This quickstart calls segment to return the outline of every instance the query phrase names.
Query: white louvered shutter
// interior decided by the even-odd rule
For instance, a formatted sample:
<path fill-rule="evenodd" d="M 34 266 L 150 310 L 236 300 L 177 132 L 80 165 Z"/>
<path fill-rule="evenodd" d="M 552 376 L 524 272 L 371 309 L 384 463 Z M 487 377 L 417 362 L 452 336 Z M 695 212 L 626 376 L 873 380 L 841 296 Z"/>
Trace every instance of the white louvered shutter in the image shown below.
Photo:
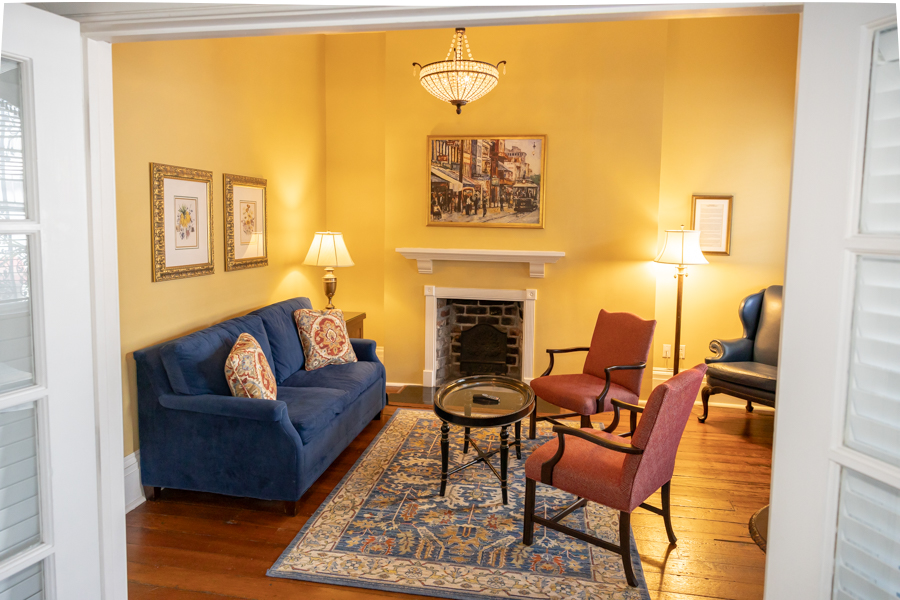
<path fill-rule="evenodd" d="M 870 86 L 860 226 L 861 233 L 900 234 L 900 57 L 898 53 L 898 43 L 897 26 L 877 32 L 874 40 Z"/>
<path fill-rule="evenodd" d="M 34 402 L 0 412 L 0 561 L 16 554 L 41 542 L 40 517 L 36 414 Z M 0 600 L 6 598 L 0 592 Z"/>
<path fill-rule="evenodd" d="M 0 581 L 0 600 L 43 600 L 43 572 L 42 563 L 37 563 L 29 567 L 4 580 Z"/>

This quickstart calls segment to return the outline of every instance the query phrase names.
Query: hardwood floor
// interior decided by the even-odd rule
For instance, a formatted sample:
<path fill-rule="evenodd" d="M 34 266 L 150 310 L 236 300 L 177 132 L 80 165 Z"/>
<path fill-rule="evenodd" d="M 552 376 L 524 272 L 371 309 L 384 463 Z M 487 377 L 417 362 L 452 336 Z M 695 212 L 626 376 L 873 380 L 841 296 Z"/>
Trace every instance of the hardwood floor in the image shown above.
<path fill-rule="evenodd" d="M 127 515 L 129 599 L 134 600 L 215 600 L 220 598 L 334 600 L 367 597 L 391 597 L 409 599 L 417 596 L 271 578 L 264 574 L 382 428 L 396 408 L 387 407 L 383 420 L 369 425 L 303 497 L 298 516 L 291 518 L 280 512 L 281 503 L 236 498 L 163 489 L 160 501 L 145 503 Z M 748 518 L 768 502 L 774 413 L 747 413 L 738 409 L 711 408 L 706 425 L 691 417 L 680 447 L 672 485 L 673 526 L 679 539 L 676 546 L 669 547 L 661 518 L 640 508 L 632 515 L 632 524 L 652 600 L 696 600 L 703 599 L 752 600 L 762 598 L 765 555 L 748 536 Z M 650 503 L 659 504 L 658 494 Z"/>

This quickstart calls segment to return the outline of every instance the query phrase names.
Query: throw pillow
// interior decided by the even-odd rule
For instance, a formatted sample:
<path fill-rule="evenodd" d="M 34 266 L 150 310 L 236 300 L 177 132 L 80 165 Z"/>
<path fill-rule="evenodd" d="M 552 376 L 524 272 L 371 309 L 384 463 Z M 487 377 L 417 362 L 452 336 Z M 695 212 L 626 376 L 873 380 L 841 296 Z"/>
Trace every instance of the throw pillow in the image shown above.
<path fill-rule="evenodd" d="M 304 366 L 307 371 L 315 370 L 330 364 L 343 364 L 356 362 L 357 358 L 351 345 L 342 311 L 338 309 L 319 311 L 307 309 L 298 309 L 293 313 L 304 352 L 306 361 Z"/>
<path fill-rule="evenodd" d="M 241 333 L 227 358 L 225 366 L 225 375 L 233 396 L 239 397 L 276 400 L 277 389 L 276 382 L 264 353 L 256 339 L 248 333 Z"/>

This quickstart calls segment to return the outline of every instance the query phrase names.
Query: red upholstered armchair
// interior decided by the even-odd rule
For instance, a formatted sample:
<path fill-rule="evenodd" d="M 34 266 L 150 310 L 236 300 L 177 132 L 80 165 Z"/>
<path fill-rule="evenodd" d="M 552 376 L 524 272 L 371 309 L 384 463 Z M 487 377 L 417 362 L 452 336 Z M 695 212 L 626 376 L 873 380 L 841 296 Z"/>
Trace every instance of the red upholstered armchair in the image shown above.
<path fill-rule="evenodd" d="M 523 544 L 532 545 L 534 522 L 622 555 L 628 585 L 636 586 L 631 556 L 630 514 L 637 506 L 663 516 L 669 542 L 673 544 L 677 541 L 672 528 L 670 510 L 670 486 L 678 446 L 707 368 L 702 364 L 680 373 L 654 389 L 645 407 L 641 408 L 613 400 L 619 407 L 642 415 L 639 424 L 633 429 L 631 443 L 626 445 L 621 438 L 602 430 L 554 426 L 558 438 L 538 447 L 526 461 L 526 487 Z M 618 545 L 563 525 L 560 521 L 574 511 L 586 505 L 589 500 L 620 511 Z M 551 518 L 535 514 L 536 485 L 538 481 L 578 496 L 578 500 Z M 662 508 L 646 505 L 645 500 L 661 487 Z"/>
<path fill-rule="evenodd" d="M 607 431 L 615 430 L 619 420 L 619 408 L 610 401 L 614 398 L 631 405 L 638 405 L 642 378 L 656 324 L 656 320 L 644 320 L 631 313 L 611 313 L 601 309 L 596 323 L 590 346 L 564 349 L 548 349 L 550 364 L 542 376 L 531 381 L 530 385 L 538 397 L 554 405 L 575 412 L 557 415 L 553 418 L 537 416 L 537 402 L 531 416 L 529 437 L 535 440 L 537 420 L 547 420 L 560 425 L 555 419 L 581 415 L 581 426 L 591 428 L 591 415 L 611 410 L 615 411 L 614 418 Z M 577 351 L 588 351 L 582 374 L 551 375 L 556 354 Z"/>

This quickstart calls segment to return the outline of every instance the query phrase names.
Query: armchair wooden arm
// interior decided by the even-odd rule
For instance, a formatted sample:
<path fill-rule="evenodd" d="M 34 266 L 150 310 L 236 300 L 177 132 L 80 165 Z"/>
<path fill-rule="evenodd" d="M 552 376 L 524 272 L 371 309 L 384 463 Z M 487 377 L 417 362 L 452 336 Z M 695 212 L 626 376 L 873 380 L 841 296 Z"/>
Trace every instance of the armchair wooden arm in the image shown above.
<path fill-rule="evenodd" d="M 560 353 L 567 353 L 581 351 L 588 351 L 591 349 L 588 347 L 571 347 L 573 348 L 555 349 L 547 349 L 546 351 L 550 356 L 550 362 L 548 367 L 544 373 L 540 376 L 549 376 L 554 366 L 554 358 L 555 354 Z"/>
<path fill-rule="evenodd" d="M 548 461 L 541 466 L 541 482 L 552 485 L 552 476 L 553 470 L 562 457 L 565 451 L 565 436 L 569 435 L 580 438 L 594 444 L 616 452 L 635 455 L 641 454 L 645 451 L 630 444 L 619 443 L 603 438 L 598 437 L 583 430 L 564 426 L 554 426 L 552 431 L 558 434 L 558 448 L 556 454 Z"/>
<path fill-rule="evenodd" d="M 640 363 L 631 365 L 615 365 L 604 368 L 606 376 L 606 382 L 603 390 L 597 399 L 597 413 L 602 412 L 603 405 L 611 383 L 611 375 L 613 371 L 620 370 L 638 370 L 646 368 L 646 363 Z M 619 410 L 620 407 L 613 404 L 614 416 L 613 421 L 604 430 L 608 432 L 614 431 L 618 426 L 620 417 Z M 636 415 L 632 414 L 632 432 L 636 424 Z M 624 437 L 631 434 L 621 434 Z"/>
<path fill-rule="evenodd" d="M 611 433 L 618 424 L 619 414 L 619 409 L 625 409 L 630 411 L 630 431 L 620 434 L 620 437 L 631 437 L 636 429 L 637 423 L 637 413 L 643 413 L 644 408 L 637 405 L 630 404 L 617 399 L 610 399 L 615 413 L 615 417 L 609 428 L 605 428 L 604 430 Z"/>

